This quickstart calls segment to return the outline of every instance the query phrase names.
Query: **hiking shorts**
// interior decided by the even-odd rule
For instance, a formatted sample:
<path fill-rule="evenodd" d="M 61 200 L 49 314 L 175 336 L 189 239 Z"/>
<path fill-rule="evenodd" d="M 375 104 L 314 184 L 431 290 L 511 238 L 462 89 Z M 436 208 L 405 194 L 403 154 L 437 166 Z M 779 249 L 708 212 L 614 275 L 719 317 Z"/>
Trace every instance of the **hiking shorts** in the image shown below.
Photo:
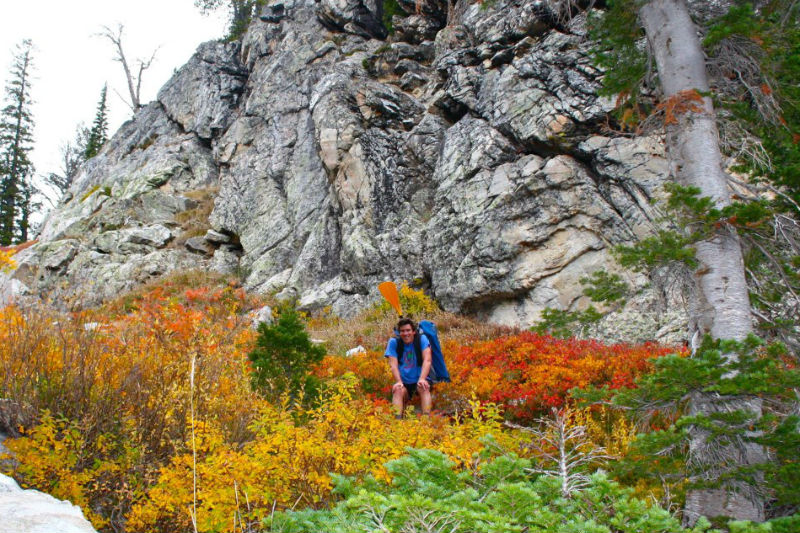
<path fill-rule="evenodd" d="M 413 383 L 404 383 L 405 388 L 408 392 L 409 397 L 409 401 L 412 400 L 417 390 L 417 382 Z M 434 384 L 429 381 L 429 389 L 431 393 L 433 392 Z"/>

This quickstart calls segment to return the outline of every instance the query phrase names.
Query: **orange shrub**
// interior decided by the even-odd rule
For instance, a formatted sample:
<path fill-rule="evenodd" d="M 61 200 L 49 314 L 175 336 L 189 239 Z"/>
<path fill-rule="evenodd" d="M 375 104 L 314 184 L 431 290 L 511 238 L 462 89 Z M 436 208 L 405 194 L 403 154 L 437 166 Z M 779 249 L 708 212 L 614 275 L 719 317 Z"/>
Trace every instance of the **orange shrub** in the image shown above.
<path fill-rule="evenodd" d="M 443 349 L 453 382 L 435 385 L 435 407 L 439 412 L 453 413 L 466 408 L 470 399 L 496 403 L 509 415 L 518 419 L 529 419 L 539 415 L 549 407 L 563 405 L 570 389 L 606 385 L 611 388 L 633 387 L 635 378 L 651 369 L 649 359 L 673 353 L 672 349 L 654 344 L 635 345 L 605 345 L 597 341 L 565 340 L 524 332 L 519 334 L 502 336 L 490 341 L 480 341 L 464 346 L 453 340 L 445 340 Z M 357 375 L 364 392 L 382 398 L 389 399 L 392 379 L 383 351 L 370 350 L 350 357 L 328 355 L 316 369 L 317 376 L 324 379 L 336 378 L 349 371 Z"/>
<path fill-rule="evenodd" d="M 388 315 L 362 331 L 340 320 L 334 325 L 344 347 L 355 331 L 372 350 L 349 358 L 329 355 L 315 371 L 330 387 L 316 408 L 269 404 L 251 390 L 247 355 L 255 339 L 246 312 L 256 304 L 238 288 L 223 282 L 197 288 L 186 275 L 149 288 L 96 311 L 67 314 L 11 307 L 0 310 L 0 387 L 8 401 L 0 404 L 0 426 L 14 430 L 24 426 L 22 437 L 8 440 L 8 446 L 21 462 L 8 468 L 25 486 L 35 486 L 80 503 L 96 527 L 111 530 L 166 532 L 191 530 L 193 515 L 200 531 L 243 531 L 275 509 L 325 506 L 331 499 L 331 472 L 387 478 L 382 464 L 403 454 L 406 447 L 439 449 L 464 467 L 483 446 L 481 439 L 490 433 L 506 449 L 519 450 L 519 437 L 503 429 L 498 403 L 517 417 L 527 417 L 548 406 L 563 404 L 569 388 L 606 384 L 614 388 L 631 386 L 633 378 L 649 368 L 647 359 L 670 351 L 656 346 L 607 346 L 591 341 L 565 341 L 524 333 L 480 341 L 497 330 L 449 315 L 437 315 L 453 383 L 435 387 L 436 408 L 453 416 L 396 421 L 387 401 L 392 377 L 382 352 L 393 321 Z M 626 446 L 628 429 L 619 420 L 585 412 L 585 420 L 597 444 Z M 361 395 L 359 390 L 383 397 L 379 400 Z"/>
<path fill-rule="evenodd" d="M 362 391 L 367 394 L 380 396 L 389 399 L 392 381 L 388 363 L 383 355 L 384 351 L 371 350 L 348 357 L 333 355 L 327 355 L 314 371 L 319 378 L 327 380 L 335 379 L 351 372 L 358 378 Z"/>
<path fill-rule="evenodd" d="M 607 386 L 612 389 L 634 386 L 635 378 L 651 369 L 650 359 L 672 353 L 674 349 L 649 343 L 637 346 L 623 345 L 604 345 L 598 341 L 569 339 L 565 340 L 524 332 L 519 334 L 459 347 L 447 345 L 448 366 L 453 380 L 447 390 L 452 402 L 473 396 L 483 401 L 495 402 L 513 417 L 525 419 L 538 415 L 547 407 L 558 407 L 563 405 L 570 389 L 591 386 Z"/>

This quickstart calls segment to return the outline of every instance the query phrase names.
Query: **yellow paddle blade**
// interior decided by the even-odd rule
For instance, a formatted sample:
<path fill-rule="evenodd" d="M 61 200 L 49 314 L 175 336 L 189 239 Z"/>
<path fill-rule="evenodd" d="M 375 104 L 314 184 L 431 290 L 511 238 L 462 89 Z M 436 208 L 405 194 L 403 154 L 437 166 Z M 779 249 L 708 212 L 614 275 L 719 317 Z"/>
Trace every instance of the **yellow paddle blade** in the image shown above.
<path fill-rule="evenodd" d="M 402 316 L 402 310 L 400 302 L 398 290 L 394 282 L 389 281 L 378 284 L 378 289 L 390 305 L 394 308 L 398 315 Z"/>

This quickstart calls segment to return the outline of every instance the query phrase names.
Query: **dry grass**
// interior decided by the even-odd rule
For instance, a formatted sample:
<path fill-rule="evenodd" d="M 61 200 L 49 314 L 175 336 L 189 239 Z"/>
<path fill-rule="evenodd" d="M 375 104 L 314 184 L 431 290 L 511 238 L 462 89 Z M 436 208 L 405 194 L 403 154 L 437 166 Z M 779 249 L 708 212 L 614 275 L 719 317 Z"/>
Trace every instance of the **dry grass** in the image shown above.
<path fill-rule="evenodd" d="M 181 225 L 182 233 L 170 244 L 173 246 L 182 246 L 189 238 L 204 235 L 209 228 L 209 219 L 214 207 L 214 201 L 219 190 L 218 186 L 190 191 L 183 193 L 186 197 L 197 202 L 197 206 L 191 209 L 176 214 L 175 221 Z"/>
<path fill-rule="evenodd" d="M 370 308 L 349 319 L 327 316 L 318 316 L 308 319 L 308 330 L 311 337 L 324 341 L 329 354 L 342 355 L 348 350 L 360 345 L 369 350 L 383 350 L 392 334 L 398 317 L 393 311 L 384 313 L 376 316 L 375 309 Z M 491 324 L 468 317 L 439 310 L 425 316 L 414 317 L 415 320 L 427 319 L 436 323 L 442 341 L 453 340 L 464 346 L 482 340 L 489 340 L 502 335 L 512 334 L 518 331 L 517 329 Z"/>

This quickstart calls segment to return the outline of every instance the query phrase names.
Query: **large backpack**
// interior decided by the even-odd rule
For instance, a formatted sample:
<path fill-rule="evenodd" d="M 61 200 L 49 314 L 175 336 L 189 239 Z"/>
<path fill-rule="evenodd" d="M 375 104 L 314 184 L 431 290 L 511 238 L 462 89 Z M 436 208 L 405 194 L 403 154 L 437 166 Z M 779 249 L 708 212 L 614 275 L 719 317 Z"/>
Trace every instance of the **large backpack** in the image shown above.
<path fill-rule="evenodd" d="M 422 353 L 420 335 L 423 334 L 428 338 L 430 344 L 432 355 L 432 364 L 428 379 L 434 383 L 451 381 L 445 362 L 436 326 L 432 321 L 424 320 L 419 323 L 413 342 L 416 357 L 417 366 L 422 366 Z M 404 344 L 398 335 L 396 345 L 397 357 L 399 362 L 402 356 Z"/>

